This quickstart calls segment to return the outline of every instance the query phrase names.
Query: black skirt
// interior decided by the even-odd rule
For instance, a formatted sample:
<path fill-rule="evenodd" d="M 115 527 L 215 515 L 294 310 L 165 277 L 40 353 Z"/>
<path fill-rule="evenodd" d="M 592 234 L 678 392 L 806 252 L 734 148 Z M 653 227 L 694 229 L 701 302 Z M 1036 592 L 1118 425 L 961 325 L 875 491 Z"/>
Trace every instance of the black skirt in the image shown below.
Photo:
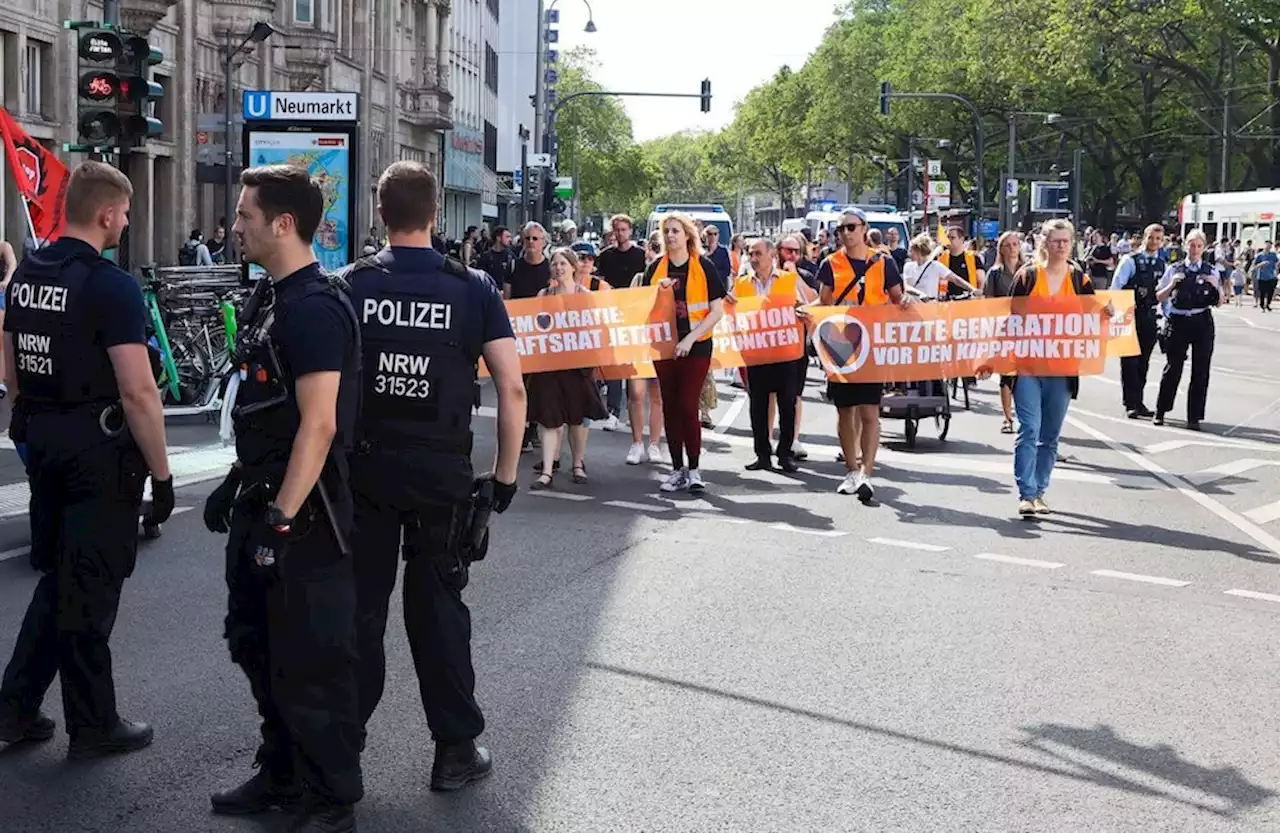
<path fill-rule="evenodd" d="M 580 425 L 587 419 L 607 419 L 608 413 L 602 401 L 593 371 L 589 369 L 573 369 L 532 374 L 527 384 L 528 406 L 528 420 L 547 428 L 555 428 L 565 425 Z"/>

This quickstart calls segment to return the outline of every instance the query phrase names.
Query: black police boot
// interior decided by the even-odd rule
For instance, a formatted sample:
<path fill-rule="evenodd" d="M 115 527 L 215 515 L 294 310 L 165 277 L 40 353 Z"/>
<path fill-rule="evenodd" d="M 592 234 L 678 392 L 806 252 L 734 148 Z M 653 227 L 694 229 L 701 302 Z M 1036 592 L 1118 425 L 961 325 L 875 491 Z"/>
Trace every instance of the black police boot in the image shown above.
<path fill-rule="evenodd" d="M 26 741 L 43 741 L 51 739 L 56 729 L 56 722 L 39 711 L 32 714 L 20 714 L 8 707 L 0 707 L 0 745 L 14 744 Z"/>
<path fill-rule="evenodd" d="M 210 797 L 213 813 L 225 815 L 245 815 L 261 813 L 274 809 L 294 809 L 302 799 L 302 789 L 291 780 L 287 781 L 279 779 L 264 767 L 240 786 L 214 794 Z"/>
<path fill-rule="evenodd" d="M 68 759 L 83 759 L 137 751 L 150 745 L 153 739 L 153 728 L 145 723 L 120 719 L 110 730 L 82 729 L 72 734 L 68 751 Z"/>
<path fill-rule="evenodd" d="M 294 819 L 288 829 L 290 833 L 354 833 L 357 829 L 353 806 L 349 805 L 332 804 L 321 801 L 313 797 L 305 808 Z"/>
<path fill-rule="evenodd" d="M 492 756 L 487 748 L 478 746 L 471 740 L 452 744 L 437 743 L 430 785 L 432 791 L 453 791 L 461 789 L 471 782 L 480 780 L 488 776 L 492 769 Z"/>

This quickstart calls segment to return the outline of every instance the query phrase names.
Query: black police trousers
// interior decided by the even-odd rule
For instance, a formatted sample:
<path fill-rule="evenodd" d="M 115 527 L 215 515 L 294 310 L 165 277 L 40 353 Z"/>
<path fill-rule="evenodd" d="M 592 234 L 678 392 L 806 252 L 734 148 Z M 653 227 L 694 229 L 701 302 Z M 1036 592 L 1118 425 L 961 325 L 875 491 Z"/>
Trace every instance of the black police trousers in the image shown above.
<path fill-rule="evenodd" d="M 1215 327 L 1212 311 L 1189 315 L 1174 315 L 1169 317 L 1169 328 L 1166 346 L 1167 363 L 1162 376 L 1156 411 L 1161 415 L 1172 410 L 1188 352 L 1191 351 L 1191 376 L 1188 389 L 1187 421 L 1196 423 L 1204 418 L 1215 337 Z"/>
<path fill-rule="evenodd" d="M 436 743 L 455 743 L 479 737 L 486 723 L 474 696 L 475 678 L 471 654 L 471 617 L 460 593 L 468 582 L 468 570 L 448 549 L 447 532 L 454 508 L 426 507 L 409 511 L 378 503 L 357 489 L 355 496 L 355 528 L 354 543 L 359 601 L 358 626 L 360 717 L 365 724 L 375 711 L 383 693 L 386 667 L 384 639 L 391 595 L 396 582 L 402 542 L 406 564 L 403 585 L 404 620 L 428 726 Z"/>
<path fill-rule="evenodd" d="M 363 796 L 360 760 L 361 731 L 357 716 L 355 633 L 356 596 L 352 558 L 342 555 L 325 518 L 319 514 L 302 528 L 272 575 L 254 567 L 247 543 L 256 524 L 262 523 L 263 504 L 240 504 L 232 512 L 227 550 L 226 575 L 229 597 L 225 634 L 233 661 L 245 672 L 263 722 L 257 761 L 278 780 L 303 784 L 315 795 L 334 804 L 354 804 Z"/>
<path fill-rule="evenodd" d="M 779 439 L 777 447 L 777 455 L 780 460 L 792 457 L 796 414 L 796 400 L 800 392 L 801 377 L 797 368 L 797 361 L 808 363 L 807 359 L 746 367 L 746 383 L 749 395 L 749 413 L 756 457 L 760 460 L 770 460 L 773 450 L 769 433 L 768 414 L 770 395 L 776 395 L 777 411 L 779 423 Z"/>
<path fill-rule="evenodd" d="M 136 565 L 138 521 L 146 470 L 142 457 L 130 440 L 104 438 L 95 417 L 45 414 L 33 416 L 28 431 L 29 478 L 32 491 L 32 566 L 42 572 L 18 634 L 13 653 L 0 684 L 0 705 L 23 717 L 36 713 L 56 674 L 60 674 L 66 731 L 73 735 L 82 729 L 111 729 L 118 721 L 109 641 L 116 619 L 123 584 Z"/>
<path fill-rule="evenodd" d="M 1135 331 L 1140 349 L 1139 355 L 1121 357 L 1121 367 L 1123 402 L 1126 410 L 1134 410 L 1144 407 L 1144 391 L 1148 378 L 1150 359 L 1158 340 L 1158 325 L 1154 309 L 1147 315 L 1135 309 Z"/>

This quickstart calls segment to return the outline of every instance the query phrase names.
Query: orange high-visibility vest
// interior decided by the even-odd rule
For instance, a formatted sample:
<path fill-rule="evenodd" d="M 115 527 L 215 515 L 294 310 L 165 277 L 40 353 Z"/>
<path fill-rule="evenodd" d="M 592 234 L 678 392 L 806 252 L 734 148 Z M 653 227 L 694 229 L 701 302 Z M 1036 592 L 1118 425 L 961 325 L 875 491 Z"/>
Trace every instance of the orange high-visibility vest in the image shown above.
<path fill-rule="evenodd" d="M 862 305 L 871 306 L 888 303 L 888 297 L 884 285 L 885 279 L 884 256 L 878 253 L 871 255 L 862 280 L 864 284 Z M 839 298 L 849 284 L 857 280 L 855 271 L 845 252 L 841 249 L 828 256 L 827 261 L 831 266 L 834 279 L 833 298 Z M 859 303 L 854 295 L 856 288 L 848 291 L 842 303 L 846 305 L 854 305 Z"/>
<path fill-rule="evenodd" d="M 710 309 L 707 278 L 698 256 L 691 254 L 688 264 L 688 275 L 685 285 L 686 307 L 691 331 L 706 317 Z M 669 258 L 665 255 L 659 261 L 652 279 L 653 285 L 668 277 Z M 711 337 L 712 332 L 708 331 L 698 341 L 705 341 Z"/>
<path fill-rule="evenodd" d="M 975 254 L 966 249 L 963 254 L 966 270 L 966 278 L 974 287 L 978 286 L 978 268 Z M 951 253 L 949 249 L 942 251 L 938 258 L 942 265 L 955 272 L 951 267 Z M 939 279 L 938 295 L 947 294 L 949 279 L 944 272 Z"/>
<path fill-rule="evenodd" d="M 788 271 L 779 271 L 774 274 L 772 285 L 770 286 L 769 297 L 784 300 L 788 303 L 794 303 L 797 297 L 797 289 L 796 282 L 799 277 L 797 273 Z M 755 297 L 757 293 L 755 279 L 753 273 L 741 277 L 735 282 L 734 295 L 739 298 Z"/>

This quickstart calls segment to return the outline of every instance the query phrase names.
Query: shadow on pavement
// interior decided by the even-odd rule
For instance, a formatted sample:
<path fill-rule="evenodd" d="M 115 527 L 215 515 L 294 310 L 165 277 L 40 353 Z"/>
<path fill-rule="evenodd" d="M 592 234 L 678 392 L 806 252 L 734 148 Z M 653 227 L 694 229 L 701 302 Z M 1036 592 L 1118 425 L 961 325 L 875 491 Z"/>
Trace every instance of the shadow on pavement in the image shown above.
<path fill-rule="evenodd" d="M 761 708 L 881 737 L 1003 766 L 1007 766 L 1145 796 L 1163 798 L 1227 818 L 1263 804 L 1275 796 L 1276 792 L 1249 781 L 1234 768 L 1209 769 L 1182 760 L 1170 746 L 1144 747 L 1122 740 L 1106 725 L 1091 730 L 1048 724 L 1022 729 L 1028 736 L 1017 742 L 1023 747 L 1055 757 L 1070 767 L 1037 762 L 912 733 L 689 682 L 612 665 L 588 662 L 591 669 L 639 681 Z M 1139 772 L 1222 799 L 1228 806 L 1222 807 L 1183 798 L 1147 785 L 1136 779 L 1083 764 L 1044 747 L 1050 741 L 1094 754 Z"/>
<path fill-rule="evenodd" d="M 1054 724 L 1042 724 L 1022 729 L 1028 736 L 1019 743 L 1024 746 L 1078 768 L 1090 780 L 1103 785 L 1142 792 L 1230 818 L 1260 805 L 1276 796 L 1276 792 L 1251 782 L 1234 767 L 1207 768 L 1183 759 L 1172 746 L 1162 744 L 1143 746 L 1123 739 L 1108 725 L 1099 725 L 1091 729 Z M 1138 771 L 1163 781 L 1220 799 L 1227 807 L 1218 807 L 1179 797 L 1151 787 L 1146 787 L 1051 749 L 1050 744 L 1083 752 L 1129 769 Z"/>

